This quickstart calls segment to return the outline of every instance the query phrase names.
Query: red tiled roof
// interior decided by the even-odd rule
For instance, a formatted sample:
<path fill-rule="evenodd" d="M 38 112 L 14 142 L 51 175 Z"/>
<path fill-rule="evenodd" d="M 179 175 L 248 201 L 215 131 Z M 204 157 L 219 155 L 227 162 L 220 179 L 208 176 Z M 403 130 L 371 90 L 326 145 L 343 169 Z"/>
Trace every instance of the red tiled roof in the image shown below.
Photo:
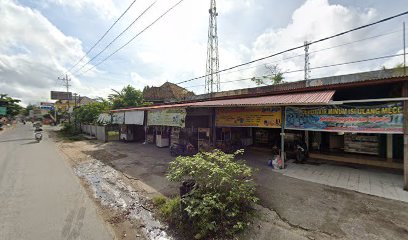
<path fill-rule="evenodd" d="M 336 90 L 329 90 L 327 91 L 310 92 L 302 93 L 298 93 L 275 95 L 258 97 L 248 98 L 242 98 L 219 100 L 185 103 L 165 105 L 161 105 L 144 107 L 133 108 L 113 110 L 112 112 L 125 111 L 141 110 L 158 109 L 166 108 L 183 107 L 222 107 L 245 106 L 260 106 L 283 105 L 313 105 L 328 104 L 331 100 Z"/>

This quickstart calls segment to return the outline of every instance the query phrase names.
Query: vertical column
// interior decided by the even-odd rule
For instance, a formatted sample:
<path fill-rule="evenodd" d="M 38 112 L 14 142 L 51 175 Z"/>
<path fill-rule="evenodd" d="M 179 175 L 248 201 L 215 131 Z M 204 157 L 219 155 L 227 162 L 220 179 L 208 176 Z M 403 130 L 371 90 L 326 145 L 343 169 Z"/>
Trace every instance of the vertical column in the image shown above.
<path fill-rule="evenodd" d="M 212 108 L 211 125 L 212 138 L 212 142 L 214 147 L 216 146 L 216 112 L 215 108 Z"/>
<path fill-rule="evenodd" d="M 284 168 L 285 164 L 285 141 L 284 143 L 285 135 L 285 107 L 282 107 L 281 110 L 281 121 L 282 119 L 281 126 L 282 124 L 281 129 L 281 153 L 282 165 Z"/>
<path fill-rule="evenodd" d="M 309 147 L 309 131 L 305 131 L 305 136 L 304 140 L 306 144 L 307 149 L 311 149 Z"/>
<path fill-rule="evenodd" d="M 408 101 L 404 101 L 403 109 L 404 123 L 403 128 L 404 148 L 403 152 L 404 170 L 404 189 L 408 191 Z M 402 97 L 408 97 L 408 82 L 404 82 L 403 84 L 402 91 Z"/>
<path fill-rule="evenodd" d="M 393 155 L 393 136 L 394 135 L 390 134 L 385 135 L 387 136 L 386 142 L 387 146 L 386 154 L 387 160 L 388 161 L 392 161 Z"/>

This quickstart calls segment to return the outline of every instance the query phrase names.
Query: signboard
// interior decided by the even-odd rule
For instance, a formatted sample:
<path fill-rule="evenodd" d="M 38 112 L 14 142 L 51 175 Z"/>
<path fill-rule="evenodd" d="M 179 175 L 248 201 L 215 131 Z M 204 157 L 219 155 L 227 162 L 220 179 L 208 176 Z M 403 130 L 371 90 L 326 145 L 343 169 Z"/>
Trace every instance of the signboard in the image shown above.
<path fill-rule="evenodd" d="M 172 109 L 150 110 L 148 111 L 147 124 L 147 125 L 152 126 L 166 126 L 185 127 L 185 124 L 186 110 L 181 108 L 172 108 Z"/>
<path fill-rule="evenodd" d="M 374 133 L 403 133 L 403 106 L 402 102 L 395 102 L 382 105 L 370 106 L 333 106 L 309 107 L 286 107 L 286 114 L 285 129 L 318 131 L 345 132 Z"/>
<path fill-rule="evenodd" d="M 259 107 L 255 108 L 244 107 L 240 108 L 222 108 L 216 109 L 216 120 L 215 122 L 217 127 L 248 127 L 271 128 L 281 128 L 282 117 L 281 108 L 279 107 Z"/>
<path fill-rule="evenodd" d="M 51 99 L 54 100 L 72 100 L 72 93 L 70 92 L 51 91 Z"/>
<path fill-rule="evenodd" d="M 54 106 L 54 103 L 48 102 L 40 102 L 40 106 Z"/>
<path fill-rule="evenodd" d="M 112 123 L 115 124 L 124 124 L 124 112 L 116 112 L 118 113 L 113 113 L 112 116 Z"/>
<path fill-rule="evenodd" d="M 125 124 L 132 124 L 139 125 L 143 125 L 144 121 L 144 111 L 127 111 L 129 112 L 125 112 Z"/>
<path fill-rule="evenodd" d="M 0 115 L 4 115 L 4 117 L 7 113 L 7 108 L 5 107 L 0 107 Z"/>

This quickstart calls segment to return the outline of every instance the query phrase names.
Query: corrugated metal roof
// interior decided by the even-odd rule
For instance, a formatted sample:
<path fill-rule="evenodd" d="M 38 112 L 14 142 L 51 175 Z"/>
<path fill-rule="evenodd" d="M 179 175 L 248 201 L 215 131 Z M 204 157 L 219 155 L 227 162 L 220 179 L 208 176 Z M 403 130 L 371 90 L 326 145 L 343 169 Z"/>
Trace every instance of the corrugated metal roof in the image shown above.
<path fill-rule="evenodd" d="M 331 100 L 336 90 L 329 90 L 325 91 L 286 94 L 267 96 L 248 98 L 240 98 L 208 101 L 187 103 L 175 104 L 163 105 L 144 107 L 114 110 L 111 112 L 126 111 L 149 110 L 154 109 L 172 108 L 181 107 L 220 107 L 243 106 L 260 106 L 283 105 L 313 105 L 328 104 Z"/>
<path fill-rule="evenodd" d="M 312 105 L 325 104 L 329 103 L 333 96 L 336 90 L 329 90 L 327 91 L 312 92 L 302 93 L 284 94 L 278 95 L 266 96 L 250 98 L 243 98 L 231 99 L 219 100 L 200 102 L 191 103 L 191 106 L 196 107 L 212 107 L 235 106 L 256 106 L 279 105 Z"/>

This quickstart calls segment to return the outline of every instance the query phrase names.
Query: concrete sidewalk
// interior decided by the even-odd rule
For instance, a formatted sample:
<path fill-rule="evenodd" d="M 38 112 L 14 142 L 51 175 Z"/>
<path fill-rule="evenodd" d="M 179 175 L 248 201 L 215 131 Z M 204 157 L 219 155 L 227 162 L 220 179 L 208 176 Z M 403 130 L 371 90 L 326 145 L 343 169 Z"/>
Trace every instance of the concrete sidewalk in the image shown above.
<path fill-rule="evenodd" d="M 363 193 L 390 199 L 408 202 L 408 192 L 403 190 L 403 175 L 389 172 L 383 169 L 377 169 L 366 167 L 357 168 L 326 163 L 317 165 L 311 164 L 296 164 L 291 160 L 289 160 L 287 168 L 283 170 L 277 170 L 277 172 L 281 172 L 283 175 L 303 180 L 351 190 Z"/>

